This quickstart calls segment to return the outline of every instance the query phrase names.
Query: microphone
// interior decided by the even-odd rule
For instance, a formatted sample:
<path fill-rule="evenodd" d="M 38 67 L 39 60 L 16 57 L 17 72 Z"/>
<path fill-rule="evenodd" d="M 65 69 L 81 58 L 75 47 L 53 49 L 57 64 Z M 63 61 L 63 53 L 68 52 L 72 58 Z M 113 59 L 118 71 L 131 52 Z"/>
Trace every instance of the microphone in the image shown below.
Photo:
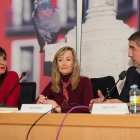
<path fill-rule="evenodd" d="M 26 72 L 22 72 L 21 77 L 20 76 L 19 81 L 24 77 L 25 77 L 27 73 Z"/>
<path fill-rule="evenodd" d="M 20 77 L 16 82 L 12 88 L 8 91 L 1 104 L 0 103 L 0 107 L 7 107 L 7 105 L 5 105 L 5 103 L 8 97 L 10 96 L 12 92 L 15 88 L 22 78 L 26 76 L 26 72 L 22 72 L 21 76 Z"/>
<path fill-rule="evenodd" d="M 127 71 L 122 71 L 119 75 L 119 79 L 118 80 L 110 90 L 108 93 L 105 97 L 104 101 L 103 102 L 105 101 L 107 97 L 109 97 L 112 93 L 113 90 L 120 80 L 122 80 L 126 77 L 127 73 Z"/>
<path fill-rule="evenodd" d="M 118 84 L 119 80 L 122 80 L 126 77 L 127 71 L 122 71 L 119 76 L 119 78 L 118 82 L 117 82 Z"/>

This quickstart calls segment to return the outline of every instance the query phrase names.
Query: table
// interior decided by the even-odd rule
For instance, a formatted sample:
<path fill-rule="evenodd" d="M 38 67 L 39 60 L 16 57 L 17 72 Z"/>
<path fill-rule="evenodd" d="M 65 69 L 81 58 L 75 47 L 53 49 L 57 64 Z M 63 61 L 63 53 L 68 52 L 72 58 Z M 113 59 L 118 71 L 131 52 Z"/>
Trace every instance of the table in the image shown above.
<path fill-rule="evenodd" d="M 82 114 L 69 114 L 64 122 L 63 126 L 60 132 L 59 140 L 139 140 L 140 138 L 140 115 L 104 115 Z M 32 124 L 39 118 L 41 114 L 37 114 L 13 113 L 1 113 L 0 116 L 0 140 L 26 140 L 26 136 L 29 129 Z M 28 140 L 55 140 L 59 125 L 61 124 L 63 117 L 64 119 L 65 114 L 61 113 L 62 114 L 46 114 L 32 129 L 28 138 Z"/>

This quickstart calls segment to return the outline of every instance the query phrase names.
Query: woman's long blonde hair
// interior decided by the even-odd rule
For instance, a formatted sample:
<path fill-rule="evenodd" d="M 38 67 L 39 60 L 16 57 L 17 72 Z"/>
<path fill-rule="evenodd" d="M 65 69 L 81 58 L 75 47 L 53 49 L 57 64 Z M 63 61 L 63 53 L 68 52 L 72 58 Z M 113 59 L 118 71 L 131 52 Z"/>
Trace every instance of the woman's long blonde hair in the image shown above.
<path fill-rule="evenodd" d="M 59 71 L 57 61 L 58 57 L 64 54 L 65 54 L 66 51 L 71 51 L 73 55 L 74 62 L 74 66 L 71 76 L 70 80 L 72 88 L 72 90 L 76 88 L 78 85 L 80 78 L 80 66 L 79 68 L 77 57 L 75 52 L 74 49 L 68 46 L 66 46 L 62 48 L 57 51 L 54 57 L 53 63 L 52 66 L 52 83 L 51 90 L 56 93 L 58 93 L 60 91 L 61 75 Z"/>

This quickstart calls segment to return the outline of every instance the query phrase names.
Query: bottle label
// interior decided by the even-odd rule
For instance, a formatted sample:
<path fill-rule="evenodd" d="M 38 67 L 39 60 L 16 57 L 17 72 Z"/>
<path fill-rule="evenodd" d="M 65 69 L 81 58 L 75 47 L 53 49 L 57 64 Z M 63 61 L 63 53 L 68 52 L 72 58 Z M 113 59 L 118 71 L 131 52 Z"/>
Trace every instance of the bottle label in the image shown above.
<path fill-rule="evenodd" d="M 140 96 L 130 96 L 130 103 L 136 103 L 137 104 L 138 103 L 139 105 L 140 101 Z"/>

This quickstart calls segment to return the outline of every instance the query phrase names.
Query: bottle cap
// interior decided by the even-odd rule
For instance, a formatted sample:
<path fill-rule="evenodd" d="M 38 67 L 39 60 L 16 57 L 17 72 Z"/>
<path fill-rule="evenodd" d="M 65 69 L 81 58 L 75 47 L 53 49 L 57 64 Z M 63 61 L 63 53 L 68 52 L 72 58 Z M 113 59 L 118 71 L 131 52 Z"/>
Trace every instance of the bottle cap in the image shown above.
<path fill-rule="evenodd" d="M 133 89 L 139 87 L 135 84 L 134 84 L 129 87 Z"/>

